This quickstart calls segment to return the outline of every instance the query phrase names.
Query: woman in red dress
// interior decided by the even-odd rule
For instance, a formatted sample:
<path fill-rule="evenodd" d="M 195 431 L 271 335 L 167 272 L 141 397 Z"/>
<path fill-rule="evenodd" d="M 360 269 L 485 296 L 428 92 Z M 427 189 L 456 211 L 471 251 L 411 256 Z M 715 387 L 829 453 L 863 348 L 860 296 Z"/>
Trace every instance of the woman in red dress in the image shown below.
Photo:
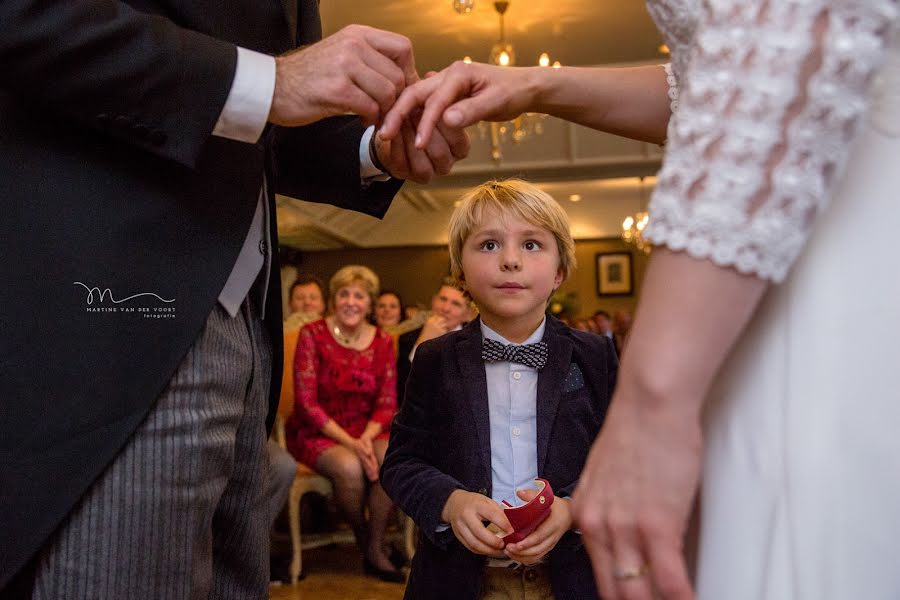
<path fill-rule="evenodd" d="M 390 422 L 396 411 L 396 358 L 391 335 L 368 323 L 366 318 L 378 293 L 379 283 L 377 276 L 366 267 L 350 265 L 341 269 L 332 277 L 329 286 L 333 315 L 304 326 L 299 335 L 295 358 L 295 410 L 286 424 L 287 447 L 296 458 L 332 480 L 338 507 L 351 524 L 364 557 L 365 571 L 390 581 L 403 581 L 404 576 L 391 562 L 386 551 L 385 533 L 392 502 L 378 483 L 378 473 L 388 442 Z M 368 525 L 365 518 L 366 502 L 369 509 Z"/>

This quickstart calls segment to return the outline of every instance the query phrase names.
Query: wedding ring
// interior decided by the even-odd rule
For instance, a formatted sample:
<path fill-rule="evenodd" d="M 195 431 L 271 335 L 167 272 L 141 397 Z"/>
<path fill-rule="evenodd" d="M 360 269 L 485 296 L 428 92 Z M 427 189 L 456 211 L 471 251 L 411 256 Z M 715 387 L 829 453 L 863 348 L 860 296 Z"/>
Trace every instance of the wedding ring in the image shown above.
<path fill-rule="evenodd" d="M 616 567 L 613 572 L 613 577 L 618 580 L 625 580 L 637 578 L 644 576 L 649 572 L 649 563 L 645 563 L 638 567 L 626 568 Z"/>

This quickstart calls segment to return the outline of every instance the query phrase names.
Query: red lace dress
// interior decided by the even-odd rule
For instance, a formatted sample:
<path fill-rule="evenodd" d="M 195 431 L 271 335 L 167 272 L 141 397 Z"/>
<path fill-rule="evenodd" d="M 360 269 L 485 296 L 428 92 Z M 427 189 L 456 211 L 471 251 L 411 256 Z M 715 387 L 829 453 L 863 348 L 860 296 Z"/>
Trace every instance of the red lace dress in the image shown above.
<path fill-rule="evenodd" d="M 396 412 L 396 356 L 391 335 L 377 328 L 373 341 L 365 350 L 360 351 L 341 346 L 333 337 L 323 319 L 305 325 L 299 333 L 294 365 L 295 410 L 285 424 L 287 446 L 292 455 L 307 466 L 314 467 L 320 455 L 337 443 L 322 433 L 321 428 L 331 418 L 353 437 L 361 435 L 369 421 L 379 422 L 383 427 L 378 439 L 388 439 L 391 420 Z"/>

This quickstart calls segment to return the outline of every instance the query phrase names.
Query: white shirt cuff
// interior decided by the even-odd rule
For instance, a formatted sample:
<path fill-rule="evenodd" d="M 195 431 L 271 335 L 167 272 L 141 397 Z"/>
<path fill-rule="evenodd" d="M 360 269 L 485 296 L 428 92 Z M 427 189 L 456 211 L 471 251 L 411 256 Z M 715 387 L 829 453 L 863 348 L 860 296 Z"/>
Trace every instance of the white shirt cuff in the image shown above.
<path fill-rule="evenodd" d="M 274 57 L 237 46 L 237 61 L 234 79 L 224 106 L 213 131 L 213 135 L 247 143 L 257 143 L 266 125 L 274 94 L 276 73 L 275 61 Z"/>
<path fill-rule="evenodd" d="M 390 179 L 390 175 L 378 169 L 373 162 L 369 151 L 371 138 L 374 133 L 374 126 L 369 126 L 364 132 L 361 138 L 359 150 L 360 170 L 360 178 L 364 181 L 386 181 Z"/>

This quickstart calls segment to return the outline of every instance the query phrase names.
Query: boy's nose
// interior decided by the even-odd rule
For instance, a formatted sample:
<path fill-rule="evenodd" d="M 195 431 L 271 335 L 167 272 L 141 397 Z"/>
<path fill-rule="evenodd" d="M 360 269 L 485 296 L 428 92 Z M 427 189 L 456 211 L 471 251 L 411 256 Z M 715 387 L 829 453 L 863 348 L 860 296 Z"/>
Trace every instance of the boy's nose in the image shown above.
<path fill-rule="evenodd" d="M 518 254 L 508 254 L 504 255 L 502 263 L 502 270 L 507 271 L 517 271 L 521 269 L 521 261 Z"/>

